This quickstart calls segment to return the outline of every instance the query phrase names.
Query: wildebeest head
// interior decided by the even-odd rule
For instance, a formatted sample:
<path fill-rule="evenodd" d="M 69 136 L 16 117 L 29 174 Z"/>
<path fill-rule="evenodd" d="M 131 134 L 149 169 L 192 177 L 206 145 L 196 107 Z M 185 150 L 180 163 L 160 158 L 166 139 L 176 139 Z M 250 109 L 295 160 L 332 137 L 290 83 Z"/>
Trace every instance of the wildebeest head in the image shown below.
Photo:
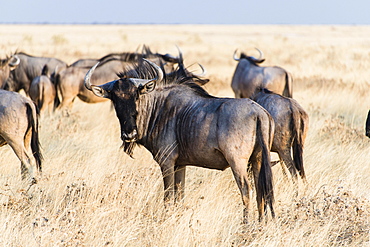
<path fill-rule="evenodd" d="M 234 60 L 236 61 L 240 61 L 242 59 L 246 59 L 252 63 L 258 65 L 256 64 L 263 63 L 265 60 L 265 58 L 263 58 L 263 54 L 262 51 L 257 48 L 255 48 L 259 53 L 259 58 L 254 58 L 256 57 L 246 55 L 245 53 L 241 53 L 240 56 L 240 58 L 237 58 L 236 54 L 237 52 L 237 50 L 235 50 L 234 55 Z"/>
<path fill-rule="evenodd" d="M 85 78 L 85 87 L 93 92 L 96 96 L 110 99 L 112 101 L 116 111 L 117 116 L 120 122 L 121 130 L 121 140 L 127 143 L 135 142 L 138 137 L 136 122 L 137 116 L 136 103 L 140 96 L 151 92 L 155 89 L 156 81 L 161 81 L 163 77 L 163 72 L 158 66 L 151 62 L 144 59 L 153 69 L 153 77 L 149 79 L 139 79 L 139 76 L 129 77 L 129 73 L 124 74 L 119 74 L 120 79 L 112 81 L 102 85 L 97 86 L 90 83 L 90 79 L 95 69 L 99 63 L 98 63 L 89 70 Z"/>
<path fill-rule="evenodd" d="M 14 69 L 19 65 L 20 61 L 19 57 L 17 55 L 13 55 L 13 56 L 5 58 L 0 60 L 0 88 L 3 88 L 5 82 L 10 75 L 10 71 Z"/>

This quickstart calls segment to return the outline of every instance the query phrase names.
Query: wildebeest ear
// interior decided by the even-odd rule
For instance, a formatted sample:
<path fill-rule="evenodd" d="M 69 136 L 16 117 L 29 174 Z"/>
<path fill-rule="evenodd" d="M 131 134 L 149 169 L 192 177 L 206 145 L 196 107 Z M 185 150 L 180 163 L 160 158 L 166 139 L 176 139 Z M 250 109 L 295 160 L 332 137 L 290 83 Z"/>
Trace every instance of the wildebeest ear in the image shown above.
<path fill-rule="evenodd" d="M 139 88 L 139 92 L 140 94 L 144 94 L 152 92 L 155 88 L 156 84 L 156 80 L 151 80 L 147 82 L 143 85 L 140 85 Z"/>
<path fill-rule="evenodd" d="M 108 98 L 109 95 L 107 91 L 101 87 L 93 85 L 90 87 L 92 88 L 92 92 L 97 96 L 99 97 Z"/>

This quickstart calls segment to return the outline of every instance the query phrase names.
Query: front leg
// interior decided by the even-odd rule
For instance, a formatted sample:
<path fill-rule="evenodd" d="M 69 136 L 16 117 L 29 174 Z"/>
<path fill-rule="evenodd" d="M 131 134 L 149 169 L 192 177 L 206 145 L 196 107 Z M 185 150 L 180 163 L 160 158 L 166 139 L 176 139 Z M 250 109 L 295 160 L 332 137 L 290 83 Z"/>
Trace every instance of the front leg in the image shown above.
<path fill-rule="evenodd" d="M 186 166 L 175 166 L 175 187 L 175 202 L 179 202 L 183 200 L 184 196 L 185 184 L 185 182 Z"/>
<path fill-rule="evenodd" d="M 174 198 L 175 189 L 174 184 L 174 165 L 168 164 L 163 164 L 161 165 L 161 169 L 164 185 L 164 200 L 166 204 L 172 202 Z"/>

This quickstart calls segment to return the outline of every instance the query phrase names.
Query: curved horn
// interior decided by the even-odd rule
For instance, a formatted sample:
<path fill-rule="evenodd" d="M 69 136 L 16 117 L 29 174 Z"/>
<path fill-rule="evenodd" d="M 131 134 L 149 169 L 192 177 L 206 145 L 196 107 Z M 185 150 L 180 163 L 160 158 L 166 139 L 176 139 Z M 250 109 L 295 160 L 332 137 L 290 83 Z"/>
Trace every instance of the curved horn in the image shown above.
<path fill-rule="evenodd" d="M 13 55 L 12 58 L 16 59 L 15 60 L 14 62 L 9 62 L 9 65 L 12 66 L 16 66 L 20 64 L 20 59 L 17 55 Z"/>
<path fill-rule="evenodd" d="M 240 61 L 240 58 L 237 58 L 236 55 L 238 49 L 236 49 L 234 53 L 234 56 L 233 57 L 235 61 Z"/>
<path fill-rule="evenodd" d="M 259 58 L 256 60 L 260 61 L 263 60 L 263 52 L 257 48 L 255 48 L 259 53 Z"/>
<path fill-rule="evenodd" d="M 176 45 L 177 48 L 179 52 L 179 59 L 182 63 L 183 61 L 183 57 L 181 49 L 180 50 L 179 46 Z"/>
<path fill-rule="evenodd" d="M 206 70 L 205 69 L 202 65 L 198 63 L 198 64 L 202 70 L 202 73 L 200 74 L 193 74 L 196 76 L 201 77 L 206 75 Z"/>
<path fill-rule="evenodd" d="M 146 59 L 142 59 L 145 61 L 157 72 L 157 78 L 154 79 L 158 81 L 158 82 L 162 81 L 163 77 L 163 72 L 161 68 L 159 66 L 152 62 Z"/>
<path fill-rule="evenodd" d="M 99 64 L 101 62 L 97 62 L 87 73 L 85 76 L 84 80 L 84 84 L 87 89 L 91 91 L 92 91 L 91 84 L 90 80 L 93 73 L 96 68 Z"/>

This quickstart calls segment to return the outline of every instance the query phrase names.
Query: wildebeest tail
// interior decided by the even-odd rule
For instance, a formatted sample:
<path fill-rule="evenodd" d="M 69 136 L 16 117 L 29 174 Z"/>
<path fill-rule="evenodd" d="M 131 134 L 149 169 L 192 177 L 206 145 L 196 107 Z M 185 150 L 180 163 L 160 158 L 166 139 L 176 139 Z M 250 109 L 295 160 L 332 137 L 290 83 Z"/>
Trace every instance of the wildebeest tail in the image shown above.
<path fill-rule="evenodd" d="M 38 83 L 37 87 L 38 86 L 39 87 L 38 90 L 39 95 L 38 96 L 38 100 L 39 98 L 37 106 L 40 111 L 44 103 L 44 99 L 45 100 L 43 96 L 45 95 L 44 93 L 45 87 L 44 89 L 44 84 L 42 83 Z"/>
<path fill-rule="evenodd" d="M 286 72 L 285 75 L 285 87 L 283 93 L 284 96 L 292 98 L 293 96 L 293 79 L 290 73 Z"/>
<path fill-rule="evenodd" d="M 42 157 L 39 139 L 38 124 L 38 116 L 39 114 L 35 106 L 36 105 L 26 104 L 27 108 L 27 113 L 28 121 L 31 126 L 32 131 L 31 142 L 31 149 L 36 162 L 37 169 L 41 172 L 42 170 L 42 161 L 43 157 Z"/>
<path fill-rule="evenodd" d="M 292 110 L 293 114 L 293 130 L 295 138 L 294 138 L 292 147 L 293 153 L 293 158 L 295 167 L 299 173 L 302 179 L 305 179 L 305 174 L 303 162 L 303 150 L 305 138 L 306 133 L 307 123 L 306 119 L 308 119 L 306 112 L 299 111 L 295 110 Z"/>
<path fill-rule="evenodd" d="M 260 194 L 265 201 L 268 206 L 269 204 L 271 211 L 272 215 L 274 215 L 273 206 L 274 200 L 273 183 L 273 179 L 270 161 L 270 150 L 274 129 L 274 124 L 272 118 L 270 117 L 271 121 L 269 121 L 268 129 L 264 127 L 262 122 L 260 118 L 257 118 L 257 140 L 262 150 L 262 159 L 260 173 L 259 173 L 257 193 Z"/>
<path fill-rule="evenodd" d="M 370 138 L 370 110 L 369 110 L 365 126 L 365 132 L 366 136 Z"/>
<path fill-rule="evenodd" d="M 62 97 L 58 95 L 60 95 L 60 90 L 59 86 L 60 80 L 60 75 L 58 73 L 54 73 L 53 77 L 55 78 L 52 81 L 54 85 L 55 89 L 54 107 L 54 111 L 60 104 L 60 98 L 58 97 Z"/>

